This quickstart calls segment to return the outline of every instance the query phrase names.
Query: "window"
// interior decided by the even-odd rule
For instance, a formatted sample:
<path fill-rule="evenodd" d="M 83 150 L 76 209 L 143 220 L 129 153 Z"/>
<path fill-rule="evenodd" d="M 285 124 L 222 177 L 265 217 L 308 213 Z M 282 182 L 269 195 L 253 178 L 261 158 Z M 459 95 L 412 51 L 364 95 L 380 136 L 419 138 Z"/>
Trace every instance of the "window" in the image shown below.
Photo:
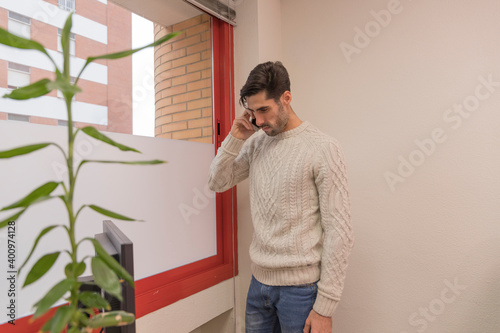
<path fill-rule="evenodd" d="M 31 26 L 31 19 L 23 15 L 10 11 L 9 12 L 9 17 L 8 28 L 9 32 L 28 39 L 30 38 L 31 34 L 30 30 Z"/>
<path fill-rule="evenodd" d="M 67 11 L 75 11 L 75 0 L 58 0 L 58 6 L 63 9 Z"/>
<path fill-rule="evenodd" d="M 238 274 L 237 261 L 236 225 L 232 222 L 236 221 L 236 190 L 232 189 L 225 192 L 216 194 L 217 236 L 217 254 L 213 256 L 188 264 L 136 281 L 136 317 L 139 318 L 147 314 L 214 285 Z M 213 116 L 216 127 L 214 134 L 214 146 L 216 151 L 222 140 L 230 132 L 234 106 L 232 96 L 233 89 L 232 62 L 232 44 L 233 32 L 232 27 L 216 18 L 212 17 L 213 57 Z"/>
<path fill-rule="evenodd" d="M 8 65 L 8 89 L 16 89 L 30 84 L 30 68 L 31 67 L 15 63 L 9 62 Z"/>
<path fill-rule="evenodd" d="M 7 119 L 10 120 L 16 121 L 29 122 L 30 118 L 29 116 L 23 115 L 13 114 L 9 113 Z"/>
<path fill-rule="evenodd" d="M 69 43 L 70 49 L 70 55 L 71 55 L 75 56 L 76 44 L 76 37 L 74 33 L 70 33 L 70 45 Z M 58 28 L 58 49 L 56 49 L 60 52 L 62 52 L 61 38 L 62 34 L 62 29 Z M 72 83 L 74 83 L 74 80 L 72 80 Z"/>
<path fill-rule="evenodd" d="M 183 165 L 179 172 L 165 172 L 157 168 L 147 174 L 148 180 L 152 178 L 166 184 L 156 195 L 145 195 L 140 204 L 132 205 L 117 201 L 116 206 L 138 208 L 147 203 L 153 207 L 150 217 L 144 215 L 144 209 L 130 215 L 149 220 L 144 224 L 122 224 L 125 233 L 136 236 L 134 242 L 137 246 L 135 274 L 136 280 L 136 304 L 137 318 L 237 275 L 236 216 L 236 193 L 234 189 L 221 194 L 208 193 L 202 178 L 208 173 L 205 164 L 195 164 L 192 156 L 204 158 L 203 163 L 215 153 L 223 138 L 229 133 L 234 112 L 232 66 L 232 27 L 218 19 L 202 13 L 179 0 L 176 5 L 186 7 L 189 13 L 181 17 L 165 18 L 166 9 L 156 16 L 159 22 L 151 31 L 158 35 L 172 31 L 185 31 L 180 36 L 161 47 L 151 48 L 151 68 L 138 68 L 142 75 L 136 83 L 132 83 L 132 57 L 113 61 L 98 61 L 92 64 L 80 79 L 79 84 L 83 91 L 73 105 L 73 126 L 78 127 L 92 125 L 114 137 L 116 133 L 132 134 L 132 108 L 141 101 L 148 90 L 152 90 L 153 105 L 140 112 L 153 114 L 149 124 L 156 139 L 120 135 L 116 141 L 130 140 L 132 146 L 142 151 L 156 152 L 152 158 L 168 160 L 168 168 Z M 130 48 L 130 32 L 138 29 L 126 25 L 130 16 L 110 1 L 90 1 L 95 8 L 86 12 L 84 3 L 79 14 L 86 19 L 74 24 L 70 40 L 70 53 L 75 55 L 75 34 L 78 34 L 79 54 L 71 60 L 75 68 L 88 56 L 107 53 Z M 30 83 L 31 73 L 33 81 L 49 76 L 52 69 L 37 59 L 23 59 L 7 53 L 0 55 L 9 65 L 9 87 L 13 89 Z M 33 122 L 42 118 L 50 125 L 68 126 L 68 122 L 60 111 L 62 101 L 53 94 L 15 105 Z M 129 179 L 133 180 L 146 173 L 132 168 L 120 168 L 120 174 L 110 180 Z M 100 153 L 101 146 L 87 146 L 88 142 L 82 141 L 75 151 L 82 157 Z M 179 242 L 180 237 L 194 231 L 203 240 L 210 240 L 209 251 L 204 251 L 202 241 Z M 36 31 L 53 42 L 49 47 L 52 52 L 60 50 L 60 40 L 56 46 L 53 27 Z M 59 0 L 58 5 L 67 10 L 74 10 L 76 2 Z M 48 126 L 36 126 L 32 137 L 49 130 Z M 24 290 L 31 300 L 37 298 L 39 290 Z M 185 262 L 178 258 L 187 252 L 184 248 L 195 251 Z M 20 135 L 9 135 L 9 143 L 16 144 Z M 23 239 L 32 239 L 37 231 L 22 234 Z M 164 200 L 165 195 L 173 192 L 173 200 Z M 0 99 L 0 107 L 11 101 Z M 164 251 L 163 246 L 175 247 L 170 251 Z M 101 231 L 88 228 L 91 235 Z M 169 254 L 157 259 L 155 253 Z M 194 171 L 193 166 L 201 166 L 202 171 Z M 148 150 L 136 145 L 147 143 Z M 117 159 L 120 152 L 116 152 L 110 159 Z M 114 205 L 115 199 L 111 196 L 106 196 Z M 139 47 L 151 42 L 141 41 Z M 135 2 L 135 6 L 142 7 L 143 3 Z M 211 230 L 203 232 L 209 223 Z M 137 187 L 143 186 L 142 182 L 136 182 Z M 30 309 L 20 309 L 27 314 Z M 145 50 L 134 55 L 146 54 Z M 183 148 L 189 146 L 193 152 Z M 147 186 L 141 193 L 147 193 Z"/>

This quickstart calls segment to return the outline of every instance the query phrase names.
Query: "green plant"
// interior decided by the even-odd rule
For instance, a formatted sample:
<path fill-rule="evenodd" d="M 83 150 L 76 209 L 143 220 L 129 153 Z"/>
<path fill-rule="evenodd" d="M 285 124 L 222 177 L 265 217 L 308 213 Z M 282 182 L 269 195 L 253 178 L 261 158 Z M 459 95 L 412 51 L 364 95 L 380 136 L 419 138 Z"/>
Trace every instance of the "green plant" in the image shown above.
<path fill-rule="evenodd" d="M 76 166 L 74 159 L 74 144 L 76 136 L 81 133 L 124 151 L 141 153 L 135 149 L 116 142 L 91 126 L 74 130 L 72 116 L 72 98 L 81 91 L 77 84 L 82 73 L 91 62 L 100 59 L 117 59 L 129 56 L 145 48 L 156 46 L 178 35 L 178 33 L 172 33 L 152 43 L 141 48 L 93 57 L 89 57 L 73 84 L 69 72 L 70 65 L 69 46 L 72 17 L 70 13 L 62 30 L 61 41 L 63 57 L 63 68 L 59 69 L 56 63 L 43 46 L 38 42 L 16 36 L 0 28 L 0 43 L 19 49 L 36 50 L 46 55 L 55 67 L 55 80 L 45 79 L 12 91 L 2 97 L 18 100 L 23 100 L 43 96 L 56 89 L 62 92 L 67 110 L 68 124 L 67 146 L 66 150 L 56 143 L 46 142 L 16 148 L 0 152 L 0 159 L 4 159 L 28 154 L 50 146 L 56 146 L 64 156 L 68 173 L 67 179 L 60 181 L 51 181 L 40 186 L 20 200 L 1 209 L 0 211 L 16 210 L 14 214 L 0 222 L 0 228 L 7 226 L 10 221 L 16 220 L 31 206 L 48 200 L 59 199 L 64 203 L 68 216 L 67 224 L 52 225 L 42 230 L 36 239 L 27 258 L 19 268 L 18 273 L 22 270 L 32 256 L 40 240 L 54 229 L 63 228 L 67 233 L 70 243 L 70 249 L 51 253 L 42 256 L 32 267 L 26 277 L 23 287 L 35 282 L 51 269 L 61 253 L 66 253 L 70 258 L 70 263 L 64 268 L 65 278 L 54 286 L 35 305 L 34 318 L 38 318 L 47 312 L 56 302 L 69 293 L 68 303 L 58 308 L 54 315 L 42 326 L 42 332 L 58 333 L 66 328 L 68 333 L 89 332 L 94 328 L 131 324 L 135 320 L 133 314 L 120 311 L 106 312 L 96 315 L 94 309 L 110 309 L 108 302 L 97 293 L 79 291 L 81 284 L 78 280 L 85 270 L 88 257 L 78 260 L 77 251 L 82 242 L 91 242 L 97 255 L 91 258 L 91 270 L 96 284 L 110 294 L 121 300 L 121 290 L 120 277 L 134 287 L 133 279 L 101 246 L 94 238 L 86 238 L 76 241 L 75 226 L 80 213 L 84 208 L 89 208 L 103 215 L 116 219 L 128 221 L 138 221 L 131 218 L 92 204 L 74 207 L 73 200 L 77 178 L 80 170 L 88 163 L 114 163 L 134 165 L 149 165 L 166 163 L 160 160 L 136 161 L 83 160 Z M 65 194 L 59 195 L 53 194 L 57 188 Z M 84 308 L 78 308 L 78 302 L 83 304 Z"/>

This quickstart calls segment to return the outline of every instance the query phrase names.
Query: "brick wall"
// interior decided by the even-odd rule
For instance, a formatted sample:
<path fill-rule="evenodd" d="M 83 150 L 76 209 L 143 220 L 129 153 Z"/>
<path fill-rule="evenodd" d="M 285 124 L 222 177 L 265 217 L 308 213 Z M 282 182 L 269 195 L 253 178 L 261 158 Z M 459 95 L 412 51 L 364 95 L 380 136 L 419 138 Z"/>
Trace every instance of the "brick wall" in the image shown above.
<path fill-rule="evenodd" d="M 212 143 L 212 93 L 211 24 L 209 15 L 204 14 L 165 28 L 155 24 L 155 40 L 160 38 L 174 31 L 182 31 L 182 34 L 155 49 L 155 136 L 165 138 L 185 140 L 208 143 Z"/>
<path fill-rule="evenodd" d="M 0 8 L 0 27 L 6 30 L 8 30 L 8 12 L 6 9 L 2 8 Z"/>
<path fill-rule="evenodd" d="M 108 87 L 107 91 L 108 113 L 108 123 L 107 130 L 112 132 L 132 134 L 133 128 L 133 119 L 132 80 L 132 56 L 120 59 L 108 61 Z M 109 1 L 107 5 L 108 10 L 107 14 L 108 28 L 108 44 L 107 53 L 111 53 L 131 49 L 132 45 L 132 39 L 131 12 Z"/>
<path fill-rule="evenodd" d="M 58 32 L 57 27 L 55 27 L 35 19 L 31 19 L 31 25 L 30 29 L 31 39 L 36 41 L 40 43 L 47 49 L 53 50 L 57 50 L 58 40 Z"/>
<path fill-rule="evenodd" d="M 7 81 L 8 62 L 4 60 L 0 59 L 0 88 L 7 88 L 8 80 Z"/>
<path fill-rule="evenodd" d="M 107 5 L 95 0 L 75 0 L 75 13 L 86 18 L 104 25 L 108 25 L 107 16 Z"/>

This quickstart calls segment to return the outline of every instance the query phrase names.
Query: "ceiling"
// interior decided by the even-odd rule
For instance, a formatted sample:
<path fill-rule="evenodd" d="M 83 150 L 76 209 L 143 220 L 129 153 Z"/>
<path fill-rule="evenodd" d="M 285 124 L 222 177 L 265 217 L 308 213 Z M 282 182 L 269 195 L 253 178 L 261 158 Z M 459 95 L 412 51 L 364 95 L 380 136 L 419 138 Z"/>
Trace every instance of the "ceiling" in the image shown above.
<path fill-rule="evenodd" d="M 188 19 L 201 14 L 203 12 L 182 0 L 113 0 L 111 1 L 149 20 L 164 26 L 168 26 Z"/>

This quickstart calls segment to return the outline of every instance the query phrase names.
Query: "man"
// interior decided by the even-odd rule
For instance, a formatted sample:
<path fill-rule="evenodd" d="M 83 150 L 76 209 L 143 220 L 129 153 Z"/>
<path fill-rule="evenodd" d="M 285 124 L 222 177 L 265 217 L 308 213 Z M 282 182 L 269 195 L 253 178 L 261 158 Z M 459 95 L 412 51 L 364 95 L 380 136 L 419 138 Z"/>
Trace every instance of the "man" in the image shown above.
<path fill-rule="evenodd" d="M 248 294 L 245 323 L 247 332 L 271 333 L 276 332 L 331 333 L 333 313 L 339 301 L 343 287 L 348 257 L 353 244 L 346 173 L 342 151 L 336 140 L 321 132 L 310 123 L 301 121 L 294 112 L 291 106 L 292 97 L 288 73 L 280 62 L 267 62 L 254 67 L 240 93 L 240 102 L 245 108 L 244 114 L 234 120 L 230 133 L 223 142 L 210 167 L 209 186 L 214 191 L 223 192 L 249 177 L 250 204 L 254 233 L 250 249 L 252 279 Z M 252 119 L 260 130 L 252 126 Z"/>

